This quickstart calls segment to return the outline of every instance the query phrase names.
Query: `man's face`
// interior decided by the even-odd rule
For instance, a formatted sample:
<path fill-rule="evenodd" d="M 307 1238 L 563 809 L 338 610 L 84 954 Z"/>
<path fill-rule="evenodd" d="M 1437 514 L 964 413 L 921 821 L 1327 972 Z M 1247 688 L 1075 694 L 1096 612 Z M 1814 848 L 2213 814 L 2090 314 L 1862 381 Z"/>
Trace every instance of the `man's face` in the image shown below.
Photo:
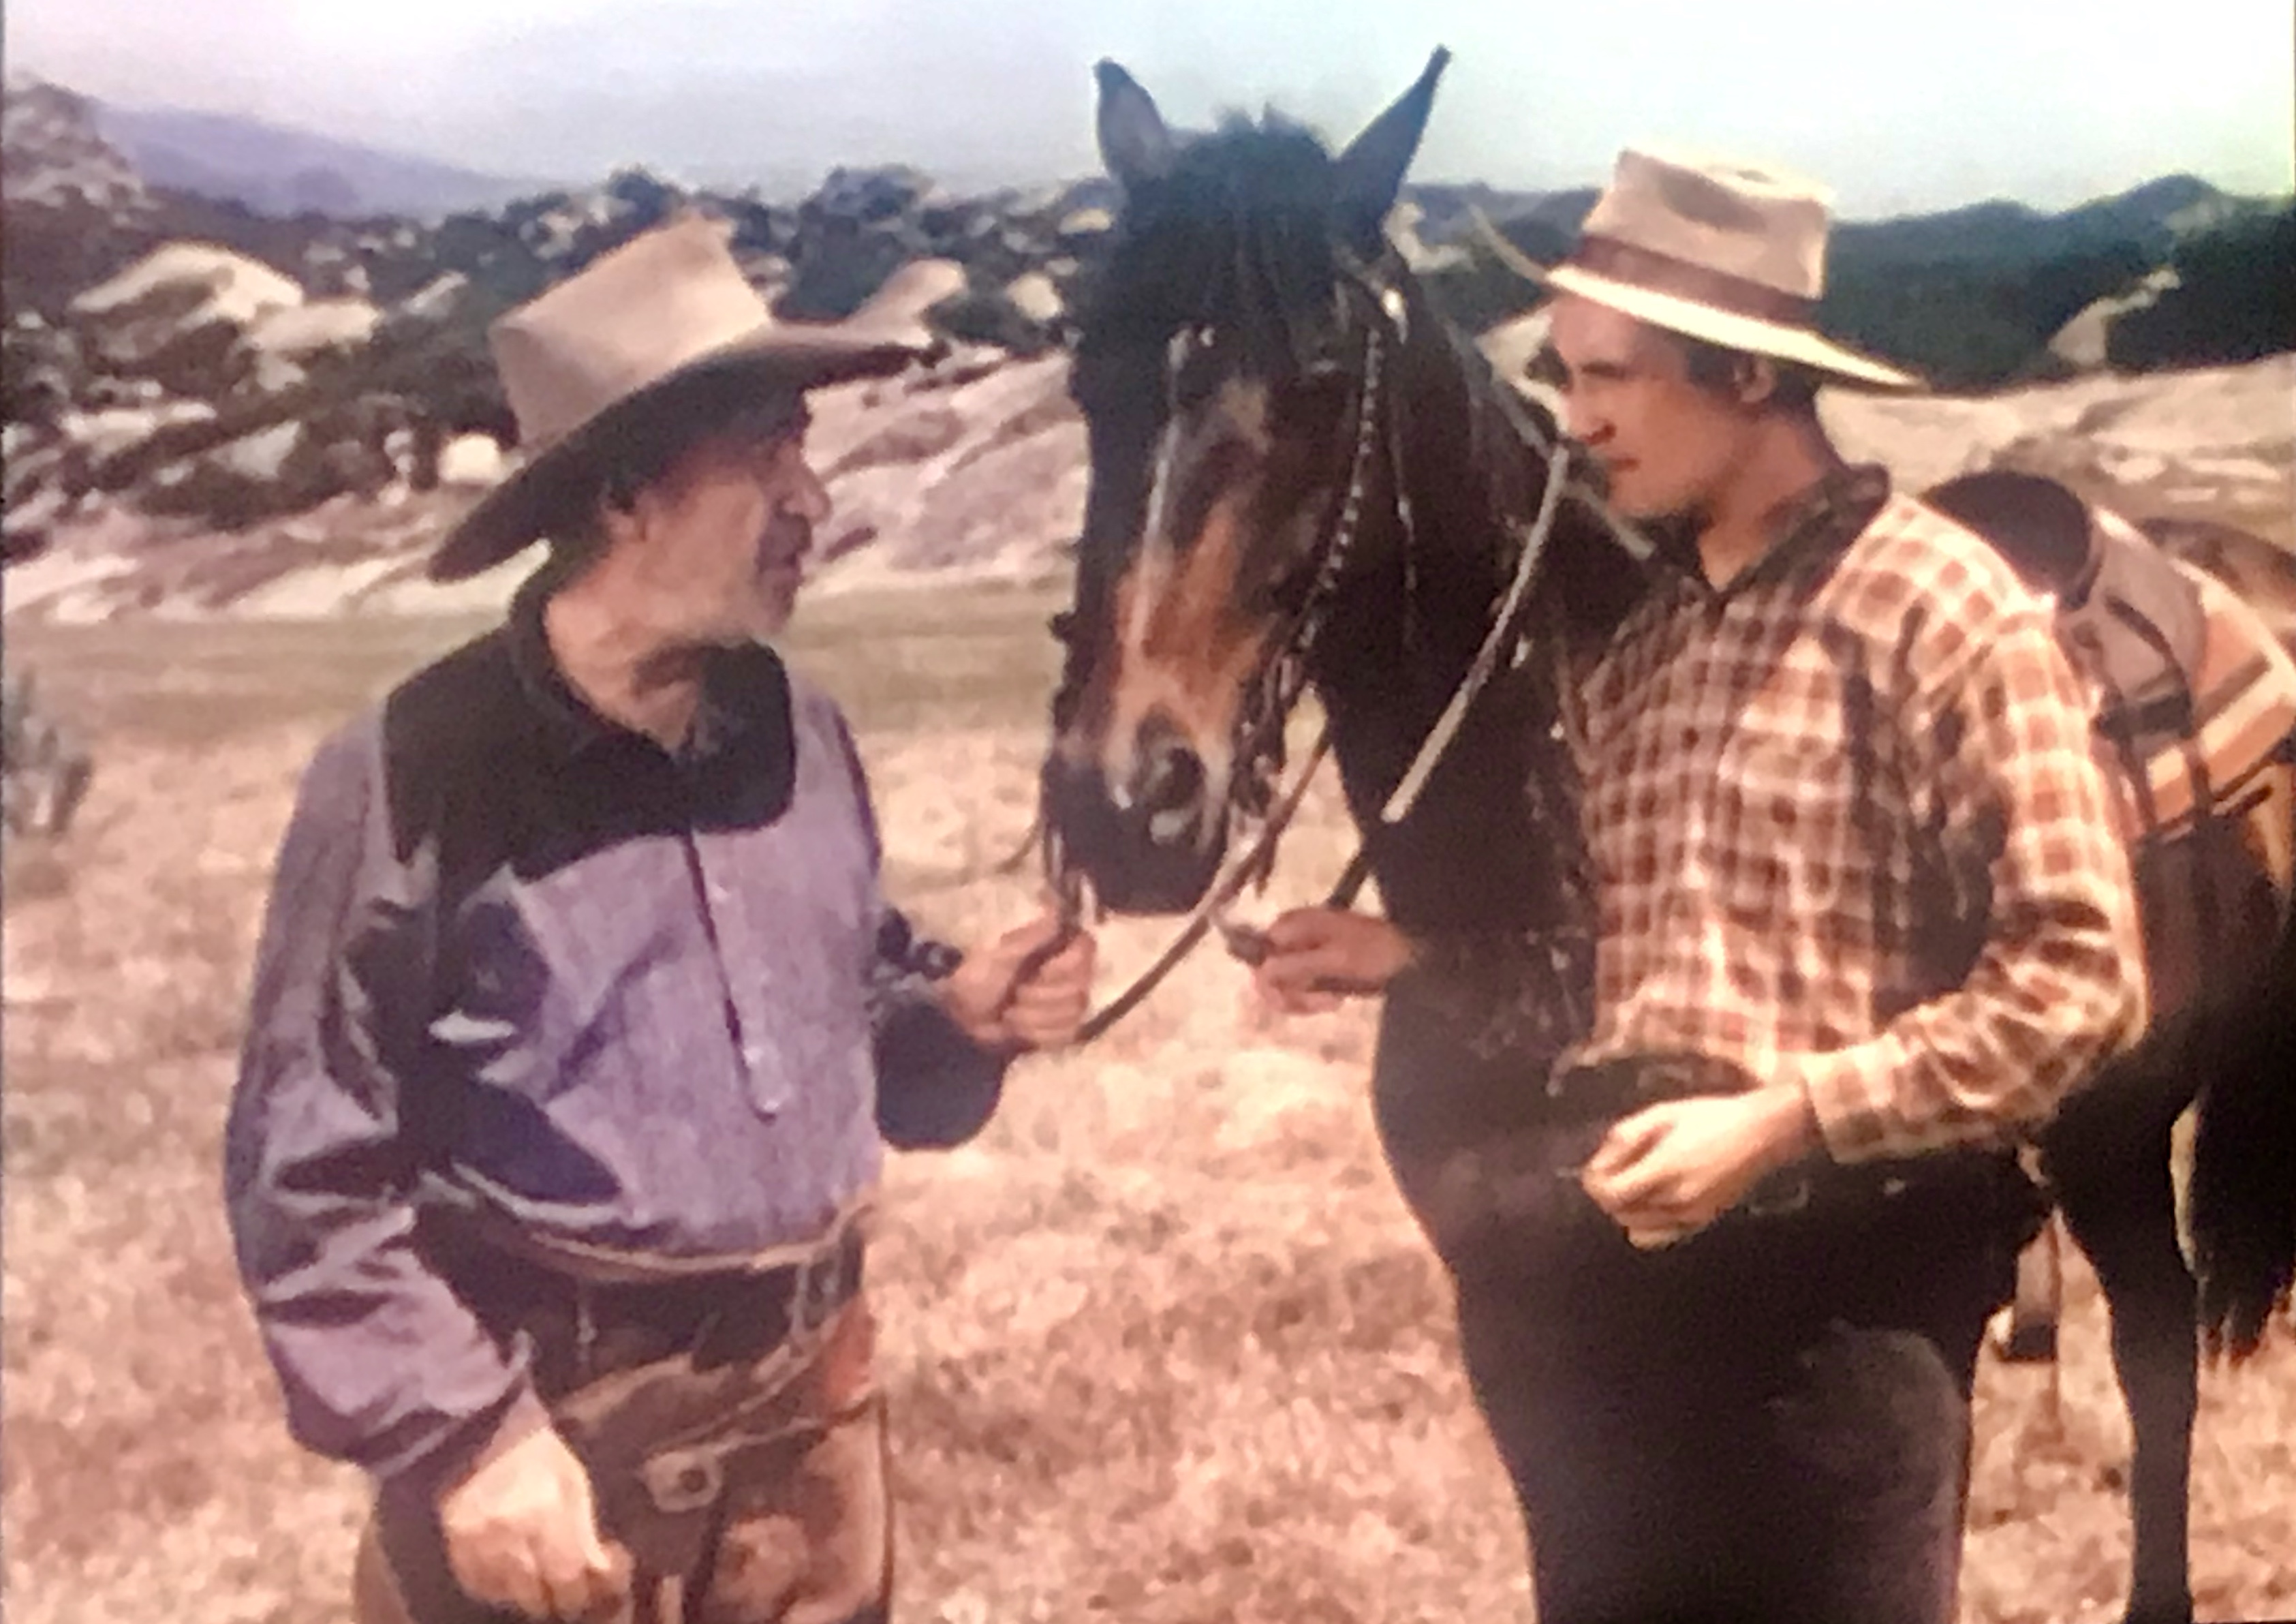
<path fill-rule="evenodd" d="M 805 424 L 800 421 L 767 432 L 734 430 L 705 439 L 688 451 L 639 500 L 643 570 L 663 629 L 692 642 L 727 644 L 769 638 L 784 629 L 793 611 L 815 528 L 832 512 L 830 497 L 805 455 Z"/>
<path fill-rule="evenodd" d="M 1614 309 L 1579 297 L 1561 295 L 1553 302 L 1549 347 L 1563 402 L 1566 431 L 1598 460 L 1609 478 L 1609 501 L 1626 517 L 1644 521 L 1702 514 L 1748 450 L 1752 415 L 1725 392 L 1691 381 L 1685 350 L 1670 335 Z"/>

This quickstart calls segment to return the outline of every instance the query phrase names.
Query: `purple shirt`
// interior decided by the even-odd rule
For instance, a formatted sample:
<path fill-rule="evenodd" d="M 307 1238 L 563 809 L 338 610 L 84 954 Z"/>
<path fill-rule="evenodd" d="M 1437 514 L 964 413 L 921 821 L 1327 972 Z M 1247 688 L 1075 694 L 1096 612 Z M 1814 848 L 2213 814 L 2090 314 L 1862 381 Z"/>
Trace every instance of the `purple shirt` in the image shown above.
<path fill-rule="evenodd" d="M 503 627 L 425 669 L 324 744 L 307 770 L 279 857 L 226 1138 L 226 1191 L 239 1260 L 299 1440 L 392 1480 L 436 1472 L 465 1455 L 530 1397 L 523 1349 L 492 1337 L 415 1245 L 415 1215 L 427 1202 L 479 1205 L 547 1238 L 678 1259 L 742 1254 L 809 1238 L 879 1177 L 882 1144 L 949 1145 L 977 1133 L 996 1104 L 1004 1062 L 977 1049 L 931 1001 L 921 970 L 928 952 L 880 893 L 878 839 L 860 763 L 840 711 L 761 646 L 712 656 L 693 745 L 678 756 L 589 710 L 554 668 L 530 587 Z"/>

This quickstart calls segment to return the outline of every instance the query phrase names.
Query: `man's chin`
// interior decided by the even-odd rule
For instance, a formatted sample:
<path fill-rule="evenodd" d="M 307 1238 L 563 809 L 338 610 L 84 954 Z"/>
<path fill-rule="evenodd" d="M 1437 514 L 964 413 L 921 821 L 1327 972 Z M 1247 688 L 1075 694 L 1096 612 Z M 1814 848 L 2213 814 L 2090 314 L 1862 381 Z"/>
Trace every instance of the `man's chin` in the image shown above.
<path fill-rule="evenodd" d="M 1676 497 L 1650 493 L 1637 493 L 1630 488 L 1623 494 L 1613 493 L 1606 499 L 1613 511 L 1644 530 L 1670 529 L 1692 523 L 1694 516 L 1693 505 Z"/>
<path fill-rule="evenodd" d="M 760 584 L 747 618 L 751 636 L 759 640 L 770 639 L 784 630 L 793 617 L 800 593 L 801 579 L 792 575 L 785 582 L 770 580 Z"/>
<path fill-rule="evenodd" d="M 1637 488 L 1629 475 L 1625 480 L 1611 480 L 1604 493 L 1605 501 L 1613 511 L 1636 523 L 1644 523 L 1660 520 L 1668 516 L 1669 504 Z"/>

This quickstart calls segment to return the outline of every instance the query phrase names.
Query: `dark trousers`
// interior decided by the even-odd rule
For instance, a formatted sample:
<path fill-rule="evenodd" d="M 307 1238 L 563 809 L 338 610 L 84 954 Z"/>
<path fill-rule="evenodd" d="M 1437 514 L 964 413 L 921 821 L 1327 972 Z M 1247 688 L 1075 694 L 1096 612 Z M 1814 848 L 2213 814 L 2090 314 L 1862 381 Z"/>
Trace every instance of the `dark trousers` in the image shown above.
<path fill-rule="evenodd" d="M 1987 1318 L 2009 1296 L 2022 1217 L 1998 1163 L 1973 1170 L 1971 1185 L 1856 1207 L 1755 1218 L 1734 1216 L 1677 1246 L 1641 1252 L 1566 1179 L 1540 1215 L 1553 1229 L 1500 1271 L 1460 1275 L 1459 1324 L 1468 1373 L 1525 1511 L 1540 1624 L 1766 1620 L 1888 1624 L 1949 1624 L 1954 1616 L 1967 1481 L 1971 1382 Z M 1576 1166 L 1589 1144 L 1575 1133 L 1554 1145 L 1554 1166 Z"/>

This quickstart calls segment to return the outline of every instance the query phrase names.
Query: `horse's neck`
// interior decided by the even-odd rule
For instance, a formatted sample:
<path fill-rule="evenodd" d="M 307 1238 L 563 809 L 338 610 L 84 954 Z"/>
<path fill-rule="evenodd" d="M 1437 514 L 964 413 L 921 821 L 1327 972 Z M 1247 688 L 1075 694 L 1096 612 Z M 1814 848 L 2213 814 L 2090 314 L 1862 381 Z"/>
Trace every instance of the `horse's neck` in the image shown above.
<path fill-rule="evenodd" d="M 1382 814 L 1464 679 L 1496 607 L 1492 560 L 1474 558 L 1428 504 L 1416 515 L 1418 557 L 1409 571 L 1392 548 L 1369 561 L 1338 606 L 1317 683 L 1349 808 L 1362 833 L 1390 915 L 1405 923 L 1500 926 L 1546 917 L 1554 905 L 1554 859 L 1563 846 L 1557 808 L 1575 810 L 1559 760 L 1550 755 L 1553 689 L 1534 670 L 1500 662 L 1407 816 L 1390 826 Z M 1406 580 L 1416 599 L 1406 627 L 1403 609 Z"/>
<path fill-rule="evenodd" d="M 1393 427 L 1359 566 L 1343 586 L 1314 676 L 1332 724 L 1333 753 L 1390 915 L 1406 923 L 1515 927 L 1566 911 L 1558 886 L 1577 847 L 1577 807 L 1568 759 L 1554 734 L 1554 673 L 1503 659 L 1408 816 L 1390 826 L 1382 812 L 1466 676 L 1492 624 L 1544 487 L 1546 466 L 1494 397 L 1505 388 L 1470 344 L 1452 333 L 1406 281 L 1408 343 L 1397 361 Z M 1601 576 L 1586 566 L 1604 543 L 1578 514 L 1565 511 L 1545 554 L 1539 616 Z"/>
<path fill-rule="evenodd" d="M 1345 794 L 1390 916 L 1404 923 L 1497 928 L 1555 915 L 1561 863 L 1575 849 L 1576 808 L 1565 763 L 1554 754 L 1544 692 L 1509 671 L 1485 691 L 1407 813 L 1390 824 L 1384 816 L 1395 791 L 1428 735 L 1437 706 L 1377 702 L 1358 693 L 1329 701 L 1333 750 Z"/>
<path fill-rule="evenodd" d="M 1406 273 L 1396 276 L 1406 299 L 1405 341 L 1391 359 L 1382 440 L 1358 559 L 1332 610 L 1333 648 L 1316 673 L 1320 687 L 1358 713 L 1375 713 L 1391 725 L 1423 734 L 1465 676 L 1492 624 L 1544 487 L 1546 466 L 1492 398 L 1504 389 L 1477 350 L 1439 318 Z"/>

